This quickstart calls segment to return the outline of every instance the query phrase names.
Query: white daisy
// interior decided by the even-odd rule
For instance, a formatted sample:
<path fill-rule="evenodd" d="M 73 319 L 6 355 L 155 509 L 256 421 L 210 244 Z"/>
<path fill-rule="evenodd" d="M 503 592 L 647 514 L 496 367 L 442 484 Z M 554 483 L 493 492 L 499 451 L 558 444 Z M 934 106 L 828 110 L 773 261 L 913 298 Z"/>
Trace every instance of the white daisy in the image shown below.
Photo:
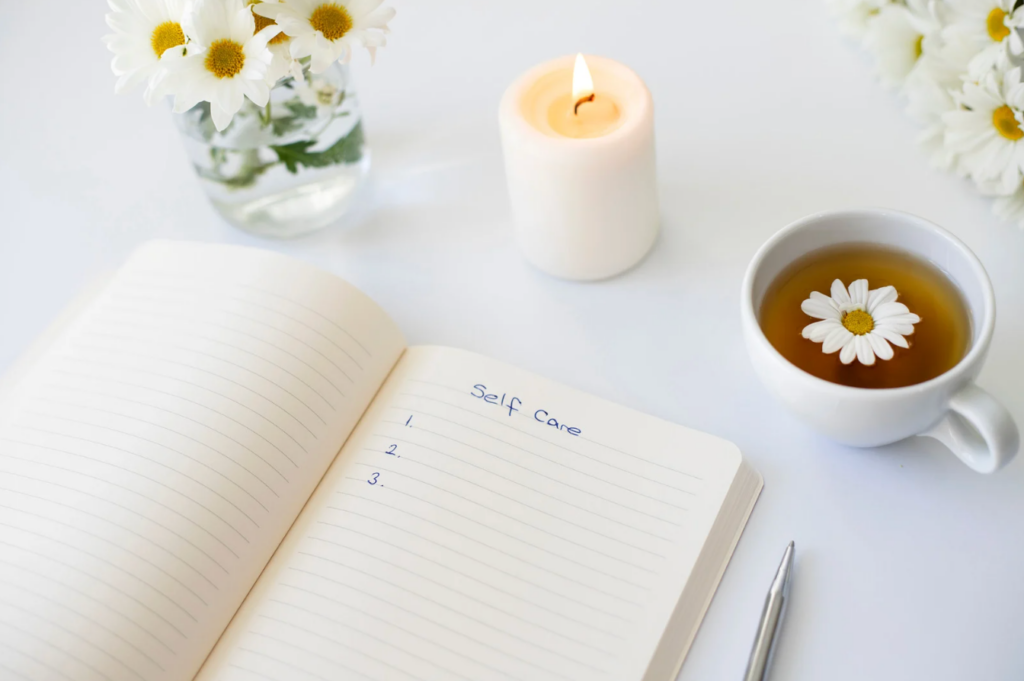
<path fill-rule="evenodd" d="M 246 96 L 259 107 L 265 106 L 269 97 L 269 87 L 264 78 L 273 56 L 266 44 L 280 31 L 280 26 L 270 25 L 256 33 L 252 11 L 240 0 L 198 0 L 186 31 L 191 39 L 187 55 L 168 60 L 169 69 L 168 88 L 175 96 L 175 111 L 180 113 L 191 108 L 201 101 L 210 101 L 212 118 L 217 130 L 224 130 L 241 107 Z"/>
<path fill-rule="evenodd" d="M 995 197 L 992 208 L 995 215 L 1006 221 L 1017 223 L 1019 227 L 1024 228 L 1024 183 L 1011 188 L 1007 193 L 1007 188 L 991 183 L 979 184 L 979 189 L 982 194 Z"/>
<path fill-rule="evenodd" d="M 1016 191 L 1006 196 L 997 197 L 993 203 L 993 213 L 1003 220 L 1016 223 L 1019 227 L 1024 228 L 1024 184 L 1017 187 Z"/>
<path fill-rule="evenodd" d="M 946 126 L 945 141 L 949 150 L 957 154 L 959 169 L 980 184 L 993 183 L 1004 189 L 1000 193 L 1010 193 L 1022 180 L 1021 170 L 1024 165 L 1024 131 L 1021 110 L 1009 104 L 1009 94 L 1021 84 L 1021 68 L 1015 67 L 1003 74 L 993 71 L 977 82 L 966 82 L 958 97 L 963 108 L 948 112 L 942 116 Z"/>
<path fill-rule="evenodd" d="M 803 337 L 823 345 L 822 352 L 829 354 L 839 351 L 842 364 L 850 364 L 855 358 L 865 365 L 873 365 L 876 357 L 887 361 L 895 355 L 889 343 L 905 348 L 910 348 L 904 336 L 914 333 L 913 325 L 921 321 L 919 316 L 910 312 L 906 305 L 896 302 L 898 294 L 894 287 L 888 286 L 869 291 L 867 279 L 855 280 L 848 289 L 837 278 L 832 284 L 830 297 L 815 291 L 800 306 L 807 315 L 820 320 L 805 327 L 802 332 Z"/>
<path fill-rule="evenodd" d="M 395 14 L 394 8 L 381 8 L 382 0 L 267 0 L 253 8 L 256 13 L 276 21 L 291 39 L 291 55 L 295 58 L 311 57 L 310 71 L 320 74 L 336 61 L 348 62 L 352 55 L 352 47 L 362 45 L 369 50 L 372 58 L 377 47 L 386 45 L 385 34 L 388 30 L 387 23 Z"/>
<path fill-rule="evenodd" d="M 952 93 L 960 91 L 962 87 L 961 73 L 944 48 L 925 51 L 905 80 L 903 90 L 908 100 L 907 113 L 924 128 L 918 136 L 918 143 L 928 151 L 934 166 L 948 170 L 955 165 L 956 155 L 945 143 L 945 126 L 943 115 L 958 108 L 958 104 Z"/>
<path fill-rule="evenodd" d="M 867 28 L 864 39 L 865 48 L 874 56 L 883 86 L 893 88 L 900 86 L 916 66 L 925 51 L 932 52 L 937 50 L 941 24 L 936 13 L 937 5 L 920 0 L 908 0 L 907 5 L 890 4 L 882 8 Z"/>
<path fill-rule="evenodd" d="M 154 86 L 162 75 L 162 59 L 166 52 L 174 47 L 182 51 L 186 41 L 183 25 L 185 10 L 185 0 L 107 0 L 112 11 L 106 15 L 106 22 L 114 33 L 103 38 L 107 46 L 115 55 L 111 64 L 114 74 L 119 77 L 114 92 L 121 93 L 148 79 L 149 83 L 146 93 L 147 100 L 152 104 Z"/>
<path fill-rule="evenodd" d="M 290 51 L 290 37 L 282 31 L 268 41 L 268 46 L 273 56 L 272 62 L 268 67 L 265 80 L 271 88 L 281 79 L 288 76 L 298 79 L 302 77 L 302 66 L 300 62 L 292 57 Z M 276 24 L 273 20 L 258 14 L 254 10 L 255 31 L 257 33 L 267 27 Z M 264 0 L 245 0 L 252 10 Z"/>
<path fill-rule="evenodd" d="M 964 57 L 963 69 L 976 78 L 994 67 L 1005 68 L 1008 64 L 1007 47 L 1014 55 L 1024 53 L 1024 44 L 1016 29 L 1024 25 L 1024 12 L 1014 12 L 1015 0 L 946 0 L 949 11 L 948 22 L 943 31 L 943 40 Z"/>
<path fill-rule="evenodd" d="M 841 30 L 848 35 L 857 38 L 862 38 L 867 30 L 870 23 L 883 7 L 892 4 L 893 0 L 827 0 L 829 6 L 838 19 Z"/>
<path fill-rule="evenodd" d="M 294 88 L 301 102 L 307 106 L 315 106 L 318 110 L 318 114 L 322 116 L 326 113 L 333 112 L 340 102 L 344 92 L 334 84 L 323 78 L 311 76 L 309 82 L 304 79 L 296 80 Z"/>

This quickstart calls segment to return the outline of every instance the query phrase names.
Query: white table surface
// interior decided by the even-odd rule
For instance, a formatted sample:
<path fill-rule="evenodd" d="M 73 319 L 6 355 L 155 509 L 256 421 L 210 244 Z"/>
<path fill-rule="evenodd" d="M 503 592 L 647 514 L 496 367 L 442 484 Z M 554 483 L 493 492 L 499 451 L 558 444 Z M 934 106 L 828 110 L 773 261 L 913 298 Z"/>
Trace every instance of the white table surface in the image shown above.
<path fill-rule="evenodd" d="M 86 281 L 121 262 L 141 241 L 161 237 L 258 245 L 314 262 L 358 285 L 394 316 L 412 343 L 447 344 L 485 353 L 634 408 L 734 440 L 765 477 L 765 488 L 681 674 L 683 680 L 737 679 L 742 674 L 763 597 L 786 542 L 795 538 L 798 550 L 792 599 L 772 678 L 799 681 L 1024 679 L 1024 460 L 988 477 L 972 473 L 939 444 L 923 438 L 868 452 L 835 446 L 807 431 L 769 398 L 752 371 L 741 342 L 738 310 L 741 275 L 754 250 L 773 232 L 807 212 L 877 204 L 921 214 L 951 229 L 977 252 L 994 281 L 1000 317 L 981 385 L 999 397 L 1024 425 L 1024 233 L 990 216 L 989 205 L 964 181 L 931 169 L 898 100 L 877 86 L 868 61 L 817 0 L 696 2 L 398 0 L 391 42 L 372 69 L 362 54 L 354 67 L 374 155 L 374 174 L 358 208 L 343 224 L 299 241 L 277 242 L 248 237 L 222 222 L 203 196 L 166 109 L 146 109 L 139 94 L 114 97 L 101 2 L 3 2 L 0 25 L 0 370 L 7 367 Z M 597 285 L 548 279 L 522 261 L 513 243 L 496 120 L 498 97 L 515 75 L 541 60 L 579 50 L 613 57 L 633 67 L 648 83 L 655 100 L 663 231 L 647 261 L 624 276 Z"/>

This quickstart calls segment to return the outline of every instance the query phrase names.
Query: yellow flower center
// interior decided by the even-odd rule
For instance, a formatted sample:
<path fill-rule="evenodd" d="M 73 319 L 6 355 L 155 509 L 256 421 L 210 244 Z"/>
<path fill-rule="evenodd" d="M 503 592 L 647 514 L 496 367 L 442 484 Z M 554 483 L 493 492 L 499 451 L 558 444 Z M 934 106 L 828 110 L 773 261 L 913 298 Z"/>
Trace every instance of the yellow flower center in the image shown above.
<path fill-rule="evenodd" d="M 988 34 L 994 42 L 1000 42 L 1010 34 L 1010 29 L 1005 25 L 1004 20 L 1007 14 L 1005 11 L 998 7 L 991 10 L 986 19 L 986 26 Z"/>
<path fill-rule="evenodd" d="M 923 35 L 919 35 L 915 42 L 914 49 L 915 56 L 915 60 L 920 58 L 923 53 L 923 41 L 924 37 Z"/>
<path fill-rule="evenodd" d="M 151 47 L 159 59 L 167 49 L 185 44 L 185 36 L 179 23 L 171 21 L 166 21 L 155 28 L 151 35 Z"/>
<path fill-rule="evenodd" d="M 873 330 L 874 326 L 873 318 L 867 311 L 856 309 L 844 314 L 842 321 L 843 326 L 852 333 L 859 336 L 864 335 Z"/>
<path fill-rule="evenodd" d="M 1012 141 L 1020 140 L 1024 135 L 1024 131 L 1022 131 L 1012 109 L 1007 105 L 1003 105 L 993 111 L 992 119 L 993 125 L 999 133 L 1005 138 Z"/>
<path fill-rule="evenodd" d="M 228 78 L 236 76 L 242 70 L 245 63 L 245 56 L 242 45 L 230 39 L 221 39 L 213 42 L 209 48 L 205 60 L 205 68 L 219 78 Z"/>
<path fill-rule="evenodd" d="M 351 16 L 346 8 L 333 2 L 329 2 L 320 5 L 314 10 L 309 19 L 310 25 L 316 30 L 321 32 L 326 39 L 333 41 L 341 38 L 352 28 L 353 24 Z"/>
<path fill-rule="evenodd" d="M 257 14 L 253 10 L 253 15 L 255 22 L 254 35 L 269 26 L 276 25 L 274 20 Z M 286 42 L 290 36 L 281 31 L 271 39 L 267 44 L 280 44 Z M 253 7 L 263 0 L 257 0 L 251 3 Z"/>

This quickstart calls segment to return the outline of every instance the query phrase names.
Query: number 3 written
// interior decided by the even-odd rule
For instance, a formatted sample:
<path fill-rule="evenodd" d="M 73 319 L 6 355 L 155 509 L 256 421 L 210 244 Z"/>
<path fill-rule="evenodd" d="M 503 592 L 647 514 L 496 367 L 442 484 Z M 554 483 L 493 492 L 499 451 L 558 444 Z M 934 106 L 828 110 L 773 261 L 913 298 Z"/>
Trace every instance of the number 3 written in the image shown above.
<path fill-rule="evenodd" d="M 380 472 L 375 472 L 371 474 L 371 478 L 367 480 L 367 483 L 371 485 L 376 485 L 378 482 L 380 476 Z"/>

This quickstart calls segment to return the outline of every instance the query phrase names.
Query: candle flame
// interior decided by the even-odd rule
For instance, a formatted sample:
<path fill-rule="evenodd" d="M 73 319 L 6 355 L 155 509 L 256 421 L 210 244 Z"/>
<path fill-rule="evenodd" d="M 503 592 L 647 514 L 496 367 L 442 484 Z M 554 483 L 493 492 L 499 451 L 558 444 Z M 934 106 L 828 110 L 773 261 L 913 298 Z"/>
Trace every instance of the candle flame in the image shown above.
<path fill-rule="evenodd" d="M 592 77 L 584 58 L 580 52 L 576 57 L 573 75 L 573 101 L 578 103 L 595 95 Z"/>

